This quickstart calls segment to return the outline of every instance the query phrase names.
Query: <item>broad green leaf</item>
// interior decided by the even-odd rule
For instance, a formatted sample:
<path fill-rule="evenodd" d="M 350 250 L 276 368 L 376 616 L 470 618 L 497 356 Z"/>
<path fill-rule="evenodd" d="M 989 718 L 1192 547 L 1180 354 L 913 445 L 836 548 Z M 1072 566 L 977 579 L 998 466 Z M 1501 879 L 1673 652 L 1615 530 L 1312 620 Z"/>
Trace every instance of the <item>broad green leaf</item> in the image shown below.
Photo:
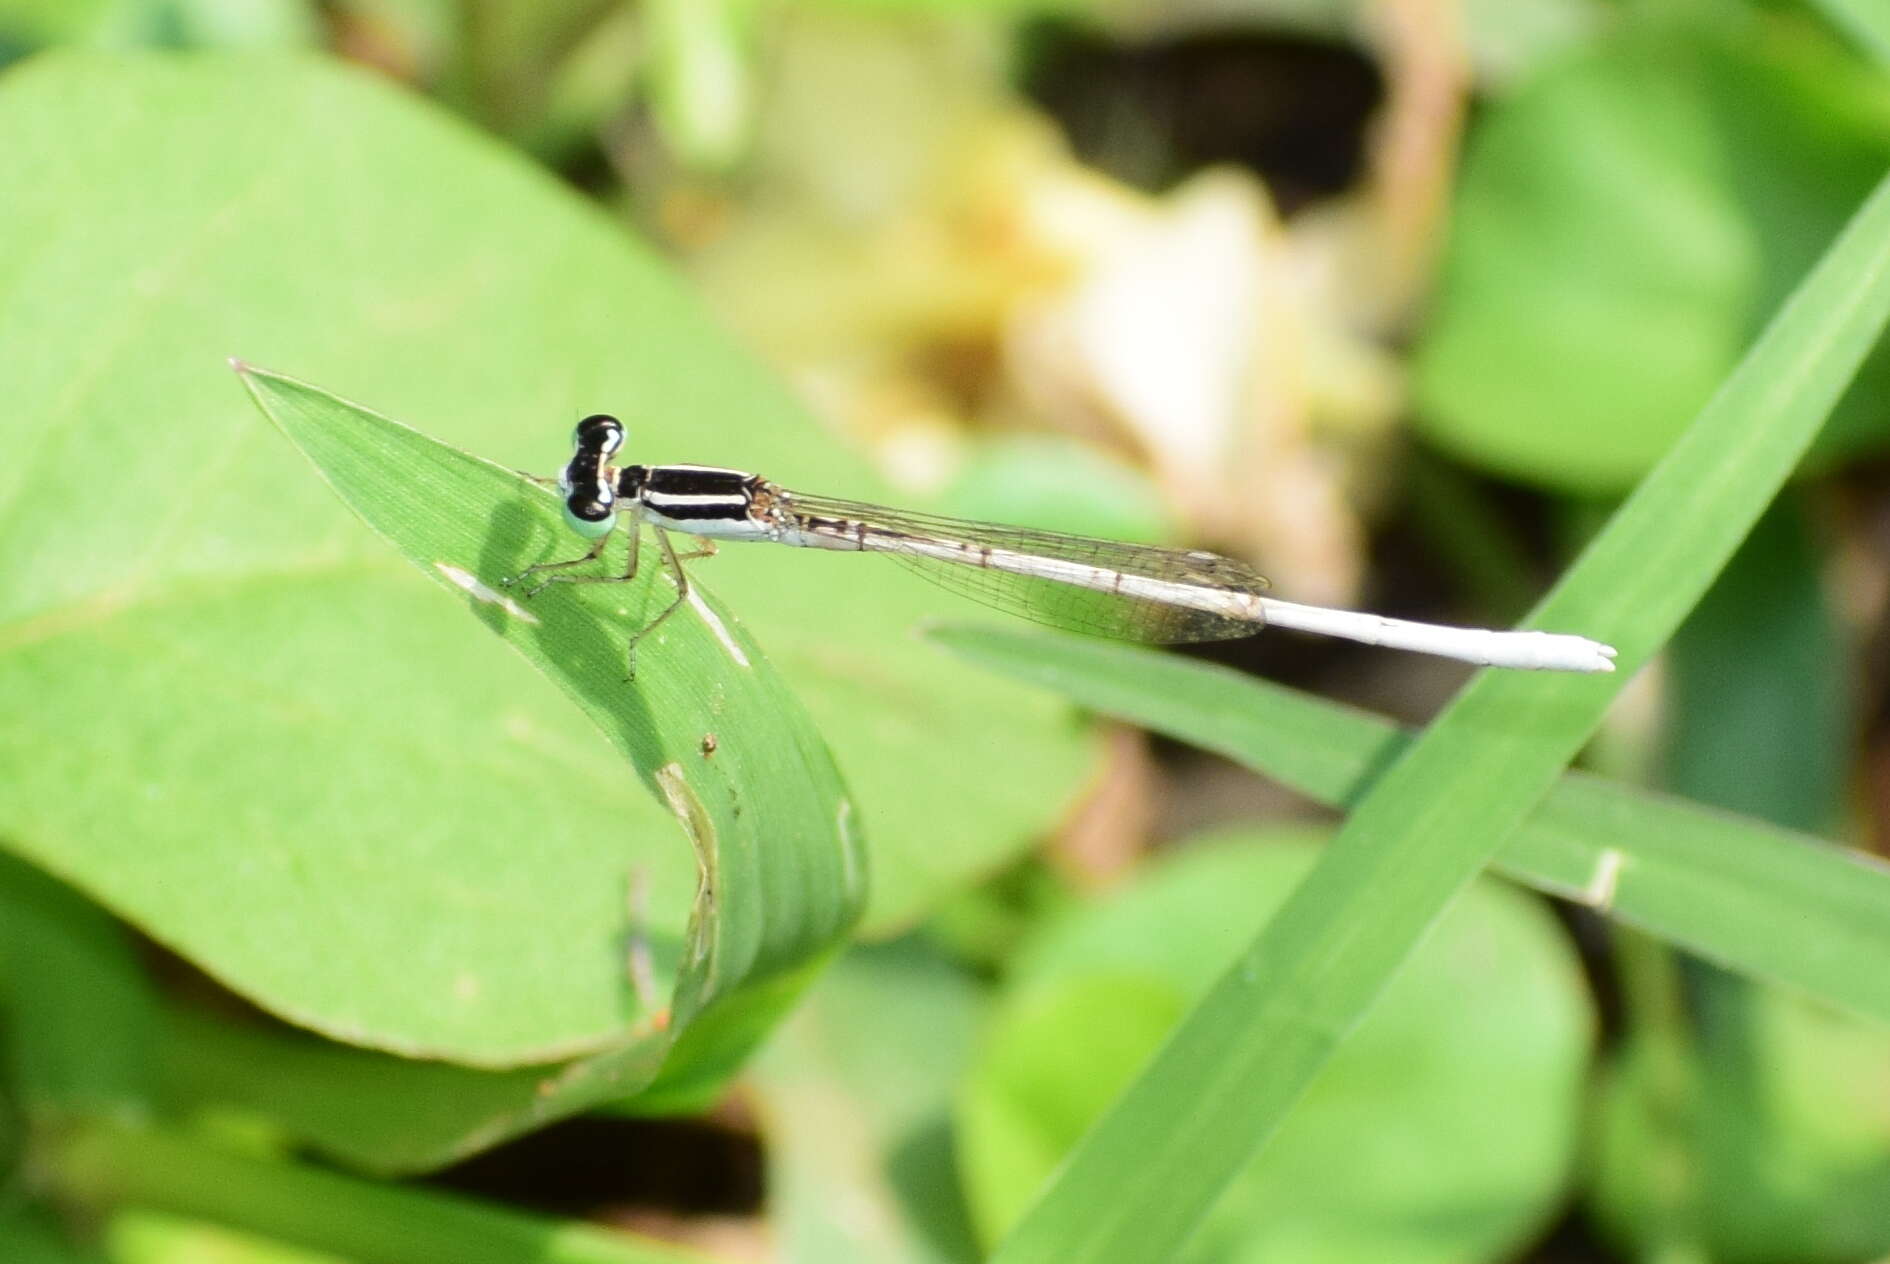
<path fill-rule="evenodd" d="M 82 1112 L 125 1113 L 145 1109 L 152 1085 L 157 1010 L 125 930 L 108 916 L 51 878 L 10 856 L 0 855 L 0 1014 L 4 1015 L 5 1094 L 7 1106 L 27 1112 L 25 1123 Z"/>
<path fill-rule="evenodd" d="M 1318 865 L 1069 1159 L 995 1257 L 999 1261 L 1147 1260 L 1172 1256 L 1254 1152 L 1276 1131 L 1313 1078 L 1450 901 L 1483 868 L 1553 785 L 1627 680 L 1670 637 L 1788 477 L 1890 317 L 1890 180 L 1879 186 L 1716 395 L 1528 621 L 1530 626 L 1578 630 L 1618 646 L 1620 674 L 1588 677 L 1485 671 L 1392 763 L 1356 807 Z"/>
<path fill-rule="evenodd" d="M 678 1049 L 654 1035 L 634 1031 L 611 1048 L 557 1065 L 494 1071 L 398 1057 L 319 1039 L 281 1024 L 265 1025 L 207 1016 L 179 1005 L 167 1008 L 158 1032 L 159 1099 L 172 1115 L 236 1116 L 254 1121 L 297 1144 L 373 1174 L 403 1175 L 437 1169 L 521 1133 L 604 1101 L 643 1115 L 705 1109 L 730 1075 L 804 988 L 814 967 L 744 992 L 738 1003 L 715 1009 L 682 1031 Z"/>
<path fill-rule="evenodd" d="M 678 1034 L 685 1042 L 668 1069 L 669 1087 L 726 1073 L 792 997 L 803 975 L 849 925 L 861 899 L 864 861 L 848 831 L 849 808 L 819 737 L 733 617 L 698 600 L 653 636 L 634 687 L 623 681 L 625 639 L 671 597 L 659 566 L 650 566 L 636 586 L 557 586 L 527 608 L 498 590 L 535 553 L 567 547 L 552 493 L 304 385 L 254 369 L 243 374 L 260 405 L 367 521 L 571 695 L 683 818 L 703 885 L 686 928 L 687 898 L 656 909 L 645 892 L 620 948 L 625 985 L 646 1015 L 601 1054 L 548 1072 L 491 1074 L 354 1053 L 281 1034 L 225 1030 L 180 1019 L 167 1043 L 170 1096 L 185 1102 L 247 1104 L 307 1141 L 381 1171 L 423 1168 L 607 1096 L 620 1097 L 648 1086 Z"/>
<path fill-rule="evenodd" d="M 257 414 L 224 362 L 233 353 L 322 383 L 511 469 L 555 470 L 576 417 L 605 408 L 627 418 L 633 459 L 739 463 L 820 491 L 873 494 L 870 481 L 621 228 L 488 139 L 367 74 L 306 60 L 52 54 L 0 78 L 0 144 L 27 179 L 0 202 L 0 446 L 0 760 L 10 782 L 0 810 L 5 841 L 274 1013 L 352 1043 L 497 1067 L 610 1048 L 642 1011 L 625 968 L 625 945 L 640 928 L 672 960 L 697 871 L 685 832 L 586 719 L 531 667 L 465 618 L 466 592 L 445 594 L 372 537 Z M 907 631 L 950 599 L 870 560 L 732 548 L 694 568 L 699 588 L 741 616 L 828 738 L 855 796 L 852 828 L 875 844 L 873 924 L 888 929 L 1024 845 L 1057 811 L 1087 762 L 1088 737 L 1053 705 L 943 661 Z M 508 481 L 468 524 L 503 542 L 536 530 L 531 501 Z M 694 777 L 704 730 L 679 756 Z"/>
<path fill-rule="evenodd" d="M 1262 1158 L 1244 1171 L 1183 1259 L 1194 1261 L 1448 1261 L 1506 1258 L 1559 1203 L 1574 1154 L 1594 1020 L 1578 962 L 1554 920 L 1535 901 L 1485 883 L 1452 908 Z M 963 1163 L 982 1225 L 993 1236 L 1021 1212 L 1032 1192 L 1241 946 L 1253 918 L 1278 905 L 1316 859 L 1315 838 L 1302 831 L 1228 833 L 1179 852 L 1139 877 L 1132 887 L 1053 926 L 1015 965 L 963 1101 Z"/>
<path fill-rule="evenodd" d="M 0 58 L 8 60 L 29 50 L 50 44 L 97 38 L 117 5 L 114 0 L 0 0 Z"/>
<path fill-rule="evenodd" d="M 340 1161 L 353 1170 L 381 1176 L 430 1171 L 604 1098 L 621 1079 L 632 1086 L 649 1081 L 666 1047 L 647 1038 L 618 1056 L 605 1051 L 566 1065 L 496 1071 L 391 1056 L 319 1039 L 285 1026 L 260 1026 L 173 1005 L 164 1014 L 158 1041 L 161 1101 L 177 1117 L 230 1115 L 257 1120 L 302 1147 Z"/>
<path fill-rule="evenodd" d="M 1099 8 L 1105 0 L 812 0 L 808 7 L 819 7 L 845 12 L 896 15 L 903 12 L 932 12 L 1005 15 L 1074 13 Z"/>
<path fill-rule="evenodd" d="M 1581 773 L 1568 773 L 1494 858 L 1498 871 L 1545 892 L 1595 905 L 1609 916 L 1754 977 L 1788 984 L 1829 1002 L 1890 1023 L 1890 977 L 1874 964 L 1890 958 L 1890 868 L 1874 857 L 1832 847 L 1810 836 Z M 1056 691 L 1082 705 L 1224 755 L 1328 806 L 1355 806 L 1413 739 L 1387 720 L 1223 668 L 1151 651 L 1032 631 L 952 625 L 932 630 L 932 638 L 973 662 Z"/>
<path fill-rule="evenodd" d="M 17 49 L 76 43 L 115 47 L 141 45 L 169 48 L 200 47 L 261 49 L 312 46 L 322 29 L 311 0 L 0 0 L 0 62 Z"/>
<path fill-rule="evenodd" d="M 999 523 L 1015 523 L 1113 539 L 1158 542 L 1172 535 L 1173 523 L 1147 477 L 1087 445 L 1070 439 L 1041 436 L 1012 436 L 981 443 L 971 453 L 942 499 L 941 509 L 956 516 Z"/>
<path fill-rule="evenodd" d="M 309 0 L 120 0 L 112 8 L 103 33 L 111 44 L 143 44 L 171 48 L 275 49 L 314 46 L 324 31 L 317 6 Z"/>
<path fill-rule="evenodd" d="M 1687 1070 L 1689 1096 L 1677 1101 L 1671 1077 L 1660 1074 L 1655 1045 L 1638 1032 L 1625 1043 L 1599 1084 L 1591 1206 L 1607 1235 L 1633 1252 L 1645 1252 L 1657 1200 L 1678 1195 L 1687 1201 L 1697 1239 L 1711 1260 L 1750 1264 L 1781 1260 L 1880 1260 L 1890 1245 L 1890 1097 L 1885 1091 L 1890 1032 L 1786 994 L 1755 992 L 1741 1007 L 1740 1047 L 1708 1037 L 1705 1055 Z M 1682 1149 L 1677 1154 L 1661 1134 L 1677 1132 Z M 1708 1022 L 1723 1017 L 1709 1005 Z"/>
<path fill-rule="evenodd" d="M 1890 162 L 1890 84 L 1828 43 L 1784 23 L 1732 18 L 1717 6 L 1698 23 L 1629 23 L 1619 34 L 1540 74 L 1494 108 L 1469 147 L 1435 316 L 1421 342 L 1416 383 L 1425 433 L 1470 461 L 1550 486 L 1588 492 L 1621 490 L 1654 464 L 1734 364 L 1750 338 Z M 1890 382 L 1890 353 L 1879 353 L 1832 420 L 1823 448 L 1882 445 L 1890 430 L 1881 401 Z"/>
<path fill-rule="evenodd" d="M 914 936 L 890 944 L 856 949 L 837 960 L 760 1054 L 746 1080 L 764 1121 L 771 1228 L 783 1264 L 940 1264 L 977 1259 L 977 1250 L 956 1178 L 950 1108 L 972 1055 L 984 1011 L 978 987 L 961 970 Z"/>
<path fill-rule="evenodd" d="M 1129 966 L 1096 964 L 1008 998 L 997 1014 L 968 1080 L 958 1114 L 962 1179 L 981 1235 L 993 1242 L 1018 1219 L 1036 1191 L 1187 1010 L 1191 989 L 1146 961 Z"/>

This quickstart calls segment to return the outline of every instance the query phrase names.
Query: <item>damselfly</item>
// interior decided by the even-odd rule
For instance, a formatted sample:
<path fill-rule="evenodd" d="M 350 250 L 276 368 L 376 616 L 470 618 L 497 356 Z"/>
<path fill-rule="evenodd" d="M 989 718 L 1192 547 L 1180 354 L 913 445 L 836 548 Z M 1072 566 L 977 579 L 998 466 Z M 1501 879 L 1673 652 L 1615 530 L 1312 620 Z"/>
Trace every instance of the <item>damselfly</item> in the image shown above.
<path fill-rule="evenodd" d="M 1288 602 L 1263 595 L 1268 582 L 1246 564 L 1209 552 L 1166 548 L 962 520 L 795 492 L 741 470 L 691 465 L 611 465 L 625 438 L 622 424 L 606 414 L 581 420 L 574 432 L 574 453 L 558 479 L 567 525 L 594 544 L 582 557 L 533 565 L 507 583 L 542 573 L 528 597 L 554 582 L 626 582 L 638 574 L 640 526 L 649 526 L 677 592 L 674 600 L 630 640 L 632 669 L 636 644 L 680 608 L 690 592 L 684 561 L 711 554 L 718 540 L 755 541 L 834 550 L 884 553 L 946 588 L 1052 626 L 1120 639 L 1164 644 L 1245 637 L 1271 625 L 1493 666 L 1587 672 L 1613 671 L 1614 648 L 1577 635 L 1452 627 Z M 628 516 L 631 534 L 628 564 L 622 573 L 561 573 L 601 557 L 620 513 Z M 668 536 L 671 531 L 697 537 L 703 547 L 679 554 Z"/>

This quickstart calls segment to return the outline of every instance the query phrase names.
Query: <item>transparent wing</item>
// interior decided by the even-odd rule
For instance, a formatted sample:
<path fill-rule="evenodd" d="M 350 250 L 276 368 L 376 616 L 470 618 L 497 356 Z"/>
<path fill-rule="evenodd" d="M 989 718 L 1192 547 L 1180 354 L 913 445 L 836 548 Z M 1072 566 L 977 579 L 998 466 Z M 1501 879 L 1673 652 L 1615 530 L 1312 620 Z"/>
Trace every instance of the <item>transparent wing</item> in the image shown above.
<path fill-rule="evenodd" d="M 864 503 L 781 491 L 778 500 L 804 531 L 889 555 L 929 581 L 985 604 L 1051 626 L 1110 638 L 1155 643 L 1176 643 L 1241 638 L 1259 632 L 1261 622 L 1049 578 L 1021 574 L 989 565 L 983 551 L 1048 559 L 1129 575 L 1257 596 L 1268 582 L 1248 565 L 1213 553 L 1180 550 L 929 515 Z"/>

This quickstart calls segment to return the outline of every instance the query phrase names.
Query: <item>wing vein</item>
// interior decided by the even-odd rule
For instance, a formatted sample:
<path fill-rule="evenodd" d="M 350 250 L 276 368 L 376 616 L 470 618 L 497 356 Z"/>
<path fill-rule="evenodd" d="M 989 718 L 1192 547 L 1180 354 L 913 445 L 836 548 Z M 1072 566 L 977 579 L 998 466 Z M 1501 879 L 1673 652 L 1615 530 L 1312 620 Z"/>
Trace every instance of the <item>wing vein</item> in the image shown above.
<path fill-rule="evenodd" d="M 1175 549 L 953 518 L 834 498 L 782 491 L 779 500 L 803 532 L 889 556 L 932 583 L 985 604 L 1052 626 L 1112 638 L 1161 643 L 1230 639 L 1254 634 L 1261 627 L 1257 603 L 1232 600 L 1212 610 L 1150 596 L 1156 585 L 1134 583 L 1130 577 L 1240 597 L 1259 596 L 1267 581 L 1245 563 L 1203 551 Z M 1044 574 L 1018 573 L 1030 565 L 1025 559 L 1048 559 Z"/>

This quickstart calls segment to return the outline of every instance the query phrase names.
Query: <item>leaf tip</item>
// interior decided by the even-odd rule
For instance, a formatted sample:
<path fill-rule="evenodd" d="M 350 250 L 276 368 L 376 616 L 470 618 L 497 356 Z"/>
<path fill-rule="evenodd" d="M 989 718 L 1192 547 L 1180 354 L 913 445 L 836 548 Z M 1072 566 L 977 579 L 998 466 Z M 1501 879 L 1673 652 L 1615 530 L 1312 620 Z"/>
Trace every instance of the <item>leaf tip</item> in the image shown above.
<path fill-rule="evenodd" d="M 252 372 L 252 366 L 237 356 L 231 356 L 227 358 L 227 363 L 232 370 L 240 376 L 246 376 Z"/>

